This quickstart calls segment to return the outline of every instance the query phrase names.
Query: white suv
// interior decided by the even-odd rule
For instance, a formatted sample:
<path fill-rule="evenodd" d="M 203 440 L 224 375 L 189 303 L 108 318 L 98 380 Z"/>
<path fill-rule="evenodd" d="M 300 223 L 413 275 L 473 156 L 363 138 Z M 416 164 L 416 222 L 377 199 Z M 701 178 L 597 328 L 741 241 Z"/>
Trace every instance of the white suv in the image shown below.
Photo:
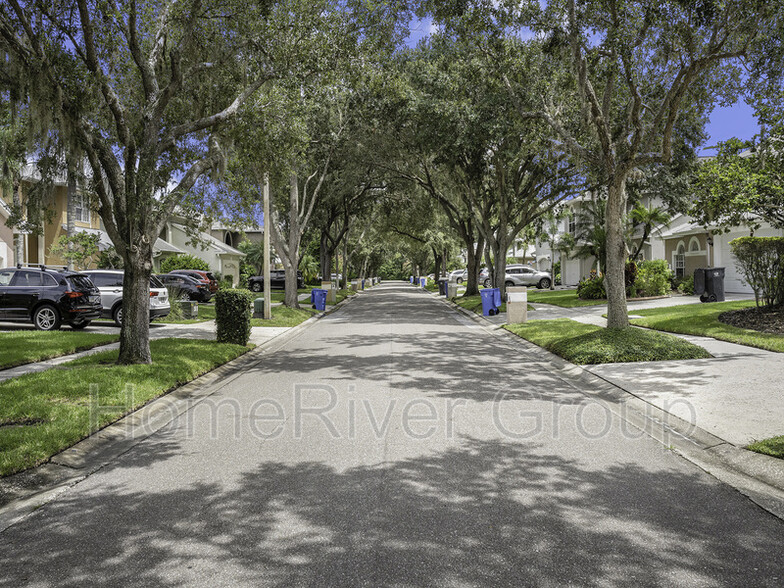
<path fill-rule="evenodd" d="M 124 272 L 120 270 L 88 270 L 81 273 L 88 276 L 95 286 L 100 290 L 102 306 L 102 317 L 112 319 L 118 327 L 122 325 L 122 308 L 123 280 Z M 154 319 L 167 316 L 170 311 L 170 306 L 167 288 L 154 276 L 150 277 L 150 322 Z"/>

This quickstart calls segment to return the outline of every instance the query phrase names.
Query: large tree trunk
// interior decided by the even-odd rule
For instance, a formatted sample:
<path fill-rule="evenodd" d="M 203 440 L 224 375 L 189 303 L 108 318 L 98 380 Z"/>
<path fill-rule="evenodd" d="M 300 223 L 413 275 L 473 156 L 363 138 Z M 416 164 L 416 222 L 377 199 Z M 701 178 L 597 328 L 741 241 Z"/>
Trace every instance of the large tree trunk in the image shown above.
<path fill-rule="evenodd" d="M 323 281 L 327 281 L 331 279 L 332 250 L 329 246 L 329 236 L 326 231 L 322 229 L 320 241 L 320 271 Z"/>
<path fill-rule="evenodd" d="M 485 247 L 485 242 L 484 237 L 480 236 L 475 243 L 466 243 L 467 267 L 468 274 L 467 279 L 465 296 L 479 295 L 479 286 L 478 282 L 481 259 L 484 253 Z"/>
<path fill-rule="evenodd" d="M 77 186 L 76 179 L 76 172 L 72 157 L 69 157 L 67 164 L 67 198 L 66 231 L 69 240 L 68 247 L 69 251 L 73 249 L 73 244 L 71 241 L 75 234 L 76 206 L 76 190 Z M 74 263 L 72 259 L 68 259 L 68 270 L 74 270 Z"/>
<path fill-rule="evenodd" d="M 118 363 L 123 365 L 134 364 L 148 364 L 152 362 L 149 343 L 149 296 L 150 276 L 152 272 L 152 246 L 142 238 L 137 246 L 125 256 L 125 274 L 123 282 L 123 312 Z"/>
<path fill-rule="evenodd" d="M 297 275 L 301 234 L 301 229 L 299 221 L 299 190 L 298 177 L 295 172 L 290 175 L 290 196 L 289 219 L 288 226 L 289 230 L 288 247 L 283 260 L 286 280 L 285 285 L 285 290 L 284 305 L 293 308 L 298 308 Z"/>
<path fill-rule="evenodd" d="M 15 263 L 19 264 L 27 262 L 25 254 L 25 239 L 21 231 L 17 231 L 17 237 L 15 245 Z M 19 178 L 18 174 L 14 173 L 12 181 L 12 199 L 15 209 L 21 210 L 20 187 Z"/>
<path fill-rule="evenodd" d="M 348 233 L 345 237 L 343 244 L 343 269 L 341 283 L 341 289 L 347 289 L 348 279 L 349 266 L 348 259 Z"/>
<path fill-rule="evenodd" d="M 626 198 L 625 187 L 626 177 L 614 177 L 610 183 L 606 208 L 605 222 L 606 226 L 607 256 L 604 278 L 604 284 L 608 300 L 608 307 L 607 324 L 608 328 L 624 329 L 629 326 L 625 286 L 625 264 L 627 255 L 625 242 L 623 236 L 623 218 L 625 211 Z"/>

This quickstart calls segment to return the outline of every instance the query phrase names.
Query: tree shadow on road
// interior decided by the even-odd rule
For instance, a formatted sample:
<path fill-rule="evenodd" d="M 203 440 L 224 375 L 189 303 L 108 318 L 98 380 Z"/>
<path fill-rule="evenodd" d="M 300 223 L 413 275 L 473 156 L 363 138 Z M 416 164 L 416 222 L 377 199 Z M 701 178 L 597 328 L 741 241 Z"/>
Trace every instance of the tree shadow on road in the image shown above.
<path fill-rule="evenodd" d="M 784 557 L 777 547 L 784 538 L 784 525 L 727 488 L 687 466 L 664 470 L 619 462 L 603 469 L 548 453 L 536 446 L 468 439 L 462 444 L 440 453 L 371 466 L 339 470 L 322 462 L 263 463 L 233 479 L 202 480 L 163 489 L 96 485 L 81 493 L 78 488 L 0 536 L 2 585 L 81 585 L 87 582 L 109 585 L 164 585 L 351 586 L 665 586 L 688 585 L 733 586 L 780 586 Z M 157 462 L 154 452 L 148 453 L 151 465 Z"/>

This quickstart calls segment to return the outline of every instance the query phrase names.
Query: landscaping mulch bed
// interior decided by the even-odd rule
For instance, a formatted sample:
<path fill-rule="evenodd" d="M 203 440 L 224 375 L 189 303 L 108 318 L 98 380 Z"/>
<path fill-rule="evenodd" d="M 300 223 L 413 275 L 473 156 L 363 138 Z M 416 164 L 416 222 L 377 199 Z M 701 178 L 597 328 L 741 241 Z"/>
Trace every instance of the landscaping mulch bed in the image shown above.
<path fill-rule="evenodd" d="M 718 320 L 723 323 L 739 328 L 780 335 L 784 335 L 784 307 L 781 306 L 777 307 L 754 307 L 724 312 L 718 315 Z"/>

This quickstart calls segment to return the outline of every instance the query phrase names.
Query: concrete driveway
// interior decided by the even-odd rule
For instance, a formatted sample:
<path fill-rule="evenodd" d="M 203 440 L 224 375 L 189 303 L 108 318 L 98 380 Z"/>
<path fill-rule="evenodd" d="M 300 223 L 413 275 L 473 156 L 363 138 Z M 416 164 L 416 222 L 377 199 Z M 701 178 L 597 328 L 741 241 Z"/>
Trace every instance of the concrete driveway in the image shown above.
<path fill-rule="evenodd" d="M 504 339 L 497 338 L 425 293 L 400 283 L 377 287 L 308 328 L 170 425 L 0 535 L 0 586 L 81 586 L 87 584 L 150 586 L 706 586 L 780 586 L 784 580 L 784 523 L 606 410 L 602 405 Z"/>

